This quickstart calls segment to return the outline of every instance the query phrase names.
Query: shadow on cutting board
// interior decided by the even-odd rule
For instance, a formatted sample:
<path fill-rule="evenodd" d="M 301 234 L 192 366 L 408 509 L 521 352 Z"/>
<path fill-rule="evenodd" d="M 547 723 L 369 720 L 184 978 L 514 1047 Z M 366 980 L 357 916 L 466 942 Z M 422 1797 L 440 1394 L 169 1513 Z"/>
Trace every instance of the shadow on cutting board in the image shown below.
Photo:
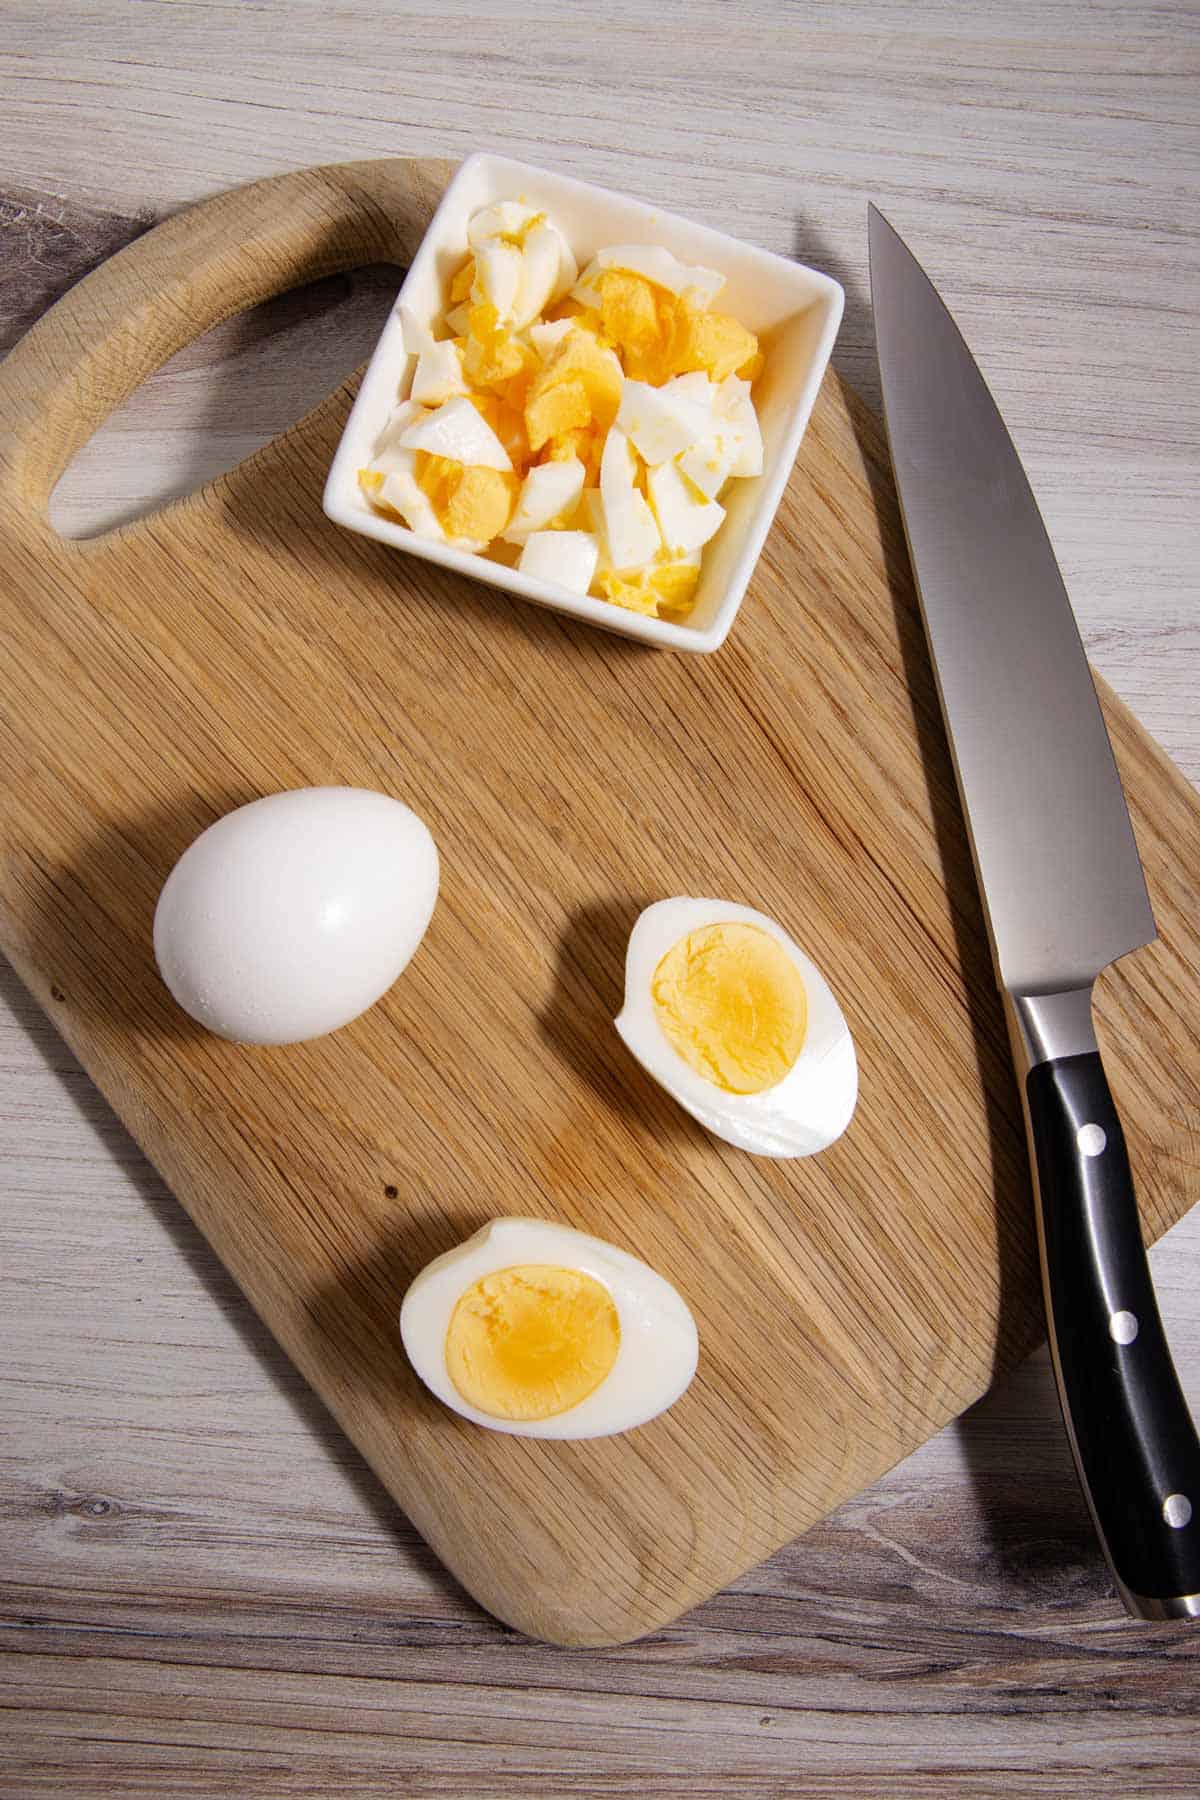
<path fill-rule="evenodd" d="M 626 956 L 631 932 L 641 912 L 661 895 L 644 894 L 639 898 L 607 898 L 573 909 L 558 944 L 553 993 L 538 1022 L 543 1036 L 558 1055 L 575 1069 L 608 1109 L 626 1115 L 639 1132 L 649 1131 L 659 1147 L 681 1143 L 706 1144 L 707 1134 L 638 1062 L 613 1027 L 624 1001 Z"/>
<path fill-rule="evenodd" d="M 247 790 L 219 787 L 171 806 L 150 807 L 126 822 L 99 827 L 69 865 L 50 867 L 30 858 L 21 871 L 36 967 L 50 972 L 49 1011 L 69 1034 L 71 1016 L 94 1021 L 104 1019 L 102 1037 L 131 1035 L 150 1042 L 149 1055 L 160 1055 L 152 1040 L 199 1049 L 216 1041 L 173 1003 L 159 977 L 152 949 L 153 912 L 164 877 L 185 847 L 215 818 L 256 795 Z M 144 1202 L 265 1370 L 335 1462 L 344 1469 L 379 1528 L 399 1542 L 458 1610 L 473 1604 L 436 1559 L 317 1394 L 311 1390 L 209 1249 L 202 1233 L 133 1144 L 124 1160 Z M 314 1301 L 314 1331 L 341 1342 L 349 1318 L 362 1334 L 353 1350 L 361 1367 L 365 1343 L 379 1352 L 367 1360 L 394 1400 L 397 1387 L 410 1388 L 414 1405 L 424 1395 L 400 1353 L 395 1323 L 399 1295 L 420 1265 L 482 1222 L 453 1220 L 447 1240 L 430 1247 L 407 1234 L 353 1279 Z M 68 1078 L 63 1084 L 78 1105 L 78 1085 Z M 94 1104 L 108 1114 L 107 1103 L 97 1090 Z M 17 982 L 6 963 L 0 963 L 5 979 Z"/>
<path fill-rule="evenodd" d="M 398 1544 L 408 1560 L 456 1613 L 480 1610 L 439 1561 L 251 1306 L 191 1219 L 44 1014 L 39 1014 L 34 1040 L 48 1068 L 52 1066 L 63 1094 L 103 1141 L 134 1188 L 150 1221 L 166 1236 L 186 1267 L 259 1365 L 263 1381 L 283 1397 L 293 1416 L 346 1478 L 359 1504 L 377 1529 Z M 20 1018 L 30 1004 L 21 980 L 6 960 L 0 956 L 0 1000 Z M 54 1049 L 47 1046 L 53 1032 Z"/>

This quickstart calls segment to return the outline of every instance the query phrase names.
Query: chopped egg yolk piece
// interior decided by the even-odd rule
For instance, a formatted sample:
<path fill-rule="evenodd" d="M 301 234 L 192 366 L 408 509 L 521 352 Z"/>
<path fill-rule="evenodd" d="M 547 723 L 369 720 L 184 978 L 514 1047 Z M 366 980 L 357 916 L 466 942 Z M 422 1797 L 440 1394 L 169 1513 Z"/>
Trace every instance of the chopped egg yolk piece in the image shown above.
<path fill-rule="evenodd" d="M 547 1419 L 578 1405 L 604 1381 L 616 1361 L 621 1335 L 618 1314 L 611 1294 L 597 1279 L 580 1270 L 551 1265 L 531 1264 L 500 1269 L 483 1277 L 461 1295 L 451 1316 L 445 1340 L 445 1366 L 456 1390 L 469 1405 L 490 1417 L 526 1421 Z"/>
<path fill-rule="evenodd" d="M 603 348 L 590 333 L 576 329 L 566 334 L 552 349 L 549 359 L 531 381 L 525 411 L 526 428 L 532 451 L 540 450 L 549 440 L 574 429 L 594 427 L 607 433 L 620 407 L 624 377 L 619 360 L 611 350 Z"/>
<path fill-rule="evenodd" d="M 660 335 L 660 317 L 653 287 L 644 277 L 621 270 L 604 272 L 597 284 L 600 300 L 600 323 L 605 336 L 633 355 L 649 354 L 657 347 Z"/>
<path fill-rule="evenodd" d="M 449 299 L 452 307 L 468 300 L 475 280 L 475 261 L 473 255 L 468 257 L 451 281 L 449 291 Z"/>
<path fill-rule="evenodd" d="M 578 460 L 584 467 L 586 484 L 593 487 L 598 483 L 603 447 L 604 435 L 586 427 L 576 427 L 549 438 L 545 451 L 546 460 L 553 462 Z"/>
<path fill-rule="evenodd" d="M 609 568 L 599 574 L 597 584 L 603 597 L 630 610 L 653 616 L 661 614 L 686 614 L 691 605 L 699 578 L 699 559 L 693 562 L 681 560 L 652 565 L 634 573 L 619 573 Z"/>
<path fill-rule="evenodd" d="M 440 524 L 448 537 L 488 542 L 505 529 L 512 511 L 516 488 L 515 479 L 504 472 L 483 466 L 463 464 L 437 455 L 417 451 L 414 472 L 417 483 L 428 497 Z"/>
<path fill-rule="evenodd" d="M 549 441 L 574 430 L 590 427 L 592 415 L 586 389 L 581 379 L 575 378 L 539 388 L 531 394 L 525 408 L 525 426 L 531 450 L 537 452 Z"/>
<path fill-rule="evenodd" d="M 664 955 L 654 971 L 651 990 L 657 1020 L 671 1047 L 692 1069 L 728 1093 L 757 1094 L 780 1083 L 800 1055 L 807 1027 L 807 999 L 803 979 L 782 945 L 761 927 L 730 921 L 690 931 Z"/>
<path fill-rule="evenodd" d="M 485 392 L 472 395 L 472 403 L 498 439 L 518 473 L 524 473 L 532 457 L 525 429 L 523 402 L 508 393 Z"/>
<path fill-rule="evenodd" d="M 462 355 L 463 371 L 468 380 L 478 386 L 493 388 L 500 387 L 531 371 L 535 354 L 515 338 L 500 331 L 494 331 L 481 338 L 468 337 Z"/>
<path fill-rule="evenodd" d="M 715 383 L 722 381 L 756 356 L 758 349 L 757 338 L 730 315 L 697 311 L 685 302 L 679 302 L 677 308 L 676 338 L 672 353 L 673 373 L 704 370 Z"/>
<path fill-rule="evenodd" d="M 500 200 L 476 212 L 467 223 L 467 255 L 446 285 L 444 311 L 427 323 L 402 306 L 405 348 L 416 360 L 409 394 L 394 410 L 359 481 L 367 505 L 418 532 L 648 616 L 686 617 L 696 599 L 701 549 L 726 519 L 720 497 L 728 483 L 763 471 L 762 440 L 750 393 L 762 361 L 755 335 L 730 315 L 712 309 L 725 280 L 717 271 L 684 264 L 662 246 L 626 245 L 601 249 L 582 274 L 558 225 L 523 201 Z"/>

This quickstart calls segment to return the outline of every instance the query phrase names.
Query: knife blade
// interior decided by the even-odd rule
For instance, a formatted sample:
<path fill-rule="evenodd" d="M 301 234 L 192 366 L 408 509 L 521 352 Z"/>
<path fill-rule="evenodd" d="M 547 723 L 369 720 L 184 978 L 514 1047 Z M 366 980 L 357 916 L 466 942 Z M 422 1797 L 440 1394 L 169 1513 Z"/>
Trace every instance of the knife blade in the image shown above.
<path fill-rule="evenodd" d="M 1093 983 L 1108 964 L 1154 939 L 1155 925 L 1120 778 L 1070 603 L 1031 488 L 994 400 L 953 319 L 913 255 L 877 208 L 869 207 L 870 277 L 885 418 L 904 525 L 1016 1065 L 1028 1139 L 1049 1340 L 1064 1419 L 1085 1496 L 1123 1603 L 1136 1618 L 1200 1617 L 1200 1445 L 1167 1345 L 1149 1272 L 1125 1141 L 1098 1050 L 1090 1011 Z"/>

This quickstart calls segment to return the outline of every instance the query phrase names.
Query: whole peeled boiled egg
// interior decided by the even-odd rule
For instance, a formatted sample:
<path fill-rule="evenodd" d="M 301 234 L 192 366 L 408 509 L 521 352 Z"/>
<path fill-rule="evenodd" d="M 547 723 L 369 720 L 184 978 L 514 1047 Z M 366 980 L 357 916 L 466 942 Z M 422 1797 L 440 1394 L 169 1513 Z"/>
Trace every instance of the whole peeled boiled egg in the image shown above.
<path fill-rule="evenodd" d="M 154 951 L 162 977 L 177 1002 L 197 1021 L 221 1037 L 251 1044 L 285 1044 L 321 1036 L 348 1023 L 379 999 L 399 976 L 425 934 L 437 896 L 439 869 L 437 849 L 425 823 L 402 802 L 377 792 L 344 786 L 282 791 L 233 810 L 204 831 L 181 856 L 162 887 L 154 918 Z"/>
<path fill-rule="evenodd" d="M 818 969 L 781 926 L 758 910 L 713 899 L 681 897 L 663 900 L 645 910 L 635 924 L 627 950 L 625 1002 L 615 1027 L 637 1060 L 697 1120 L 716 1135 L 745 1150 L 772 1157 L 805 1156 L 825 1148 L 847 1128 L 857 1100 L 857 1064 L 852 1038 L 836 999 Z"/>
<path fill-rule="evenodd" d="M 698 1335 L 690 1310 L 672 1285 L 633 1255 L 578 1230 L 537 1219 L 504 1216 L 431 1263 L 412 1281 L 402 1304 L 400 1328 L 405 1350 L 418 1376 L 438 1398 L 469 1421 L 509 1434 L 564 1440 L 607 1436 L 641 1425 L 671 1406 L 689 1385 L 698 1363 Z"/>

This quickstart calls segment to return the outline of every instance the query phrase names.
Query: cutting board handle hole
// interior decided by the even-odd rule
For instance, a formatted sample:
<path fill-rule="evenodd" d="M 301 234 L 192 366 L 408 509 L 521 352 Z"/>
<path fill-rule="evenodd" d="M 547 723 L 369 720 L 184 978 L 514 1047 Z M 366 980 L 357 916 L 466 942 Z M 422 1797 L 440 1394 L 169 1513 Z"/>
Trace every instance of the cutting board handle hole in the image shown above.
<path fill-rule="evenodd" d="M 389 264 L 373 264 L 294 287 L 217 325 L 178 352 L 139 385 L 76 452 L 52 491 L 48 509 L 51 526 L 64 538 L 94 539 L 148 515 L 206 485 L 286 430 L 334 390 L 370 355 L 403 275 Z"/>

